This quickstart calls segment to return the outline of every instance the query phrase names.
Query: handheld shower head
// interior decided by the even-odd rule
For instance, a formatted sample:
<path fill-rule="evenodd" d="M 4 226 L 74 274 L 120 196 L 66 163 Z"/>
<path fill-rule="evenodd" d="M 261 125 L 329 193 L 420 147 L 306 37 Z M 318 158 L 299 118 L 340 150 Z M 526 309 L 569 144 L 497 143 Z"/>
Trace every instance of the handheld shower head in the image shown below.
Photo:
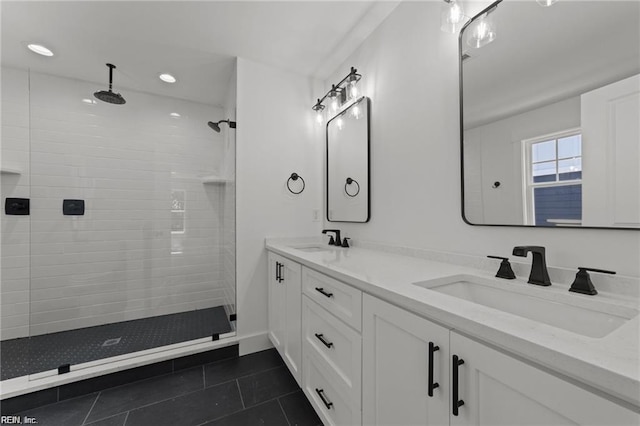
<path fill-rule="evenodd" d="M 224 120 L 221 120 L 217 122 L 208 121 L 208 126 L 218 133 L 221 131 L 219 124 L 222 123 L 228 123 L 229 127 L 233 129 L 237 128 L 236 127 L 236 122 L 228 119 Z"/>

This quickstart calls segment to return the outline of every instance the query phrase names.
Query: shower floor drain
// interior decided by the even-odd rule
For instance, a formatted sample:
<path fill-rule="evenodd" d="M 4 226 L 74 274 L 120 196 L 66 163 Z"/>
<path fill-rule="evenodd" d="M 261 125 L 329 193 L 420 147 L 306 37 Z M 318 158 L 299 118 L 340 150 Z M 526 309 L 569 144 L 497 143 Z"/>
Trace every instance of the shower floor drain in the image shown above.
<path fill-rule="evenodd" d="M 117 344 L 120 343 L 121 337 L 117 338 L 115 338 L 106 340 L 101 346 L 104 347 L 112 346 Z"/>

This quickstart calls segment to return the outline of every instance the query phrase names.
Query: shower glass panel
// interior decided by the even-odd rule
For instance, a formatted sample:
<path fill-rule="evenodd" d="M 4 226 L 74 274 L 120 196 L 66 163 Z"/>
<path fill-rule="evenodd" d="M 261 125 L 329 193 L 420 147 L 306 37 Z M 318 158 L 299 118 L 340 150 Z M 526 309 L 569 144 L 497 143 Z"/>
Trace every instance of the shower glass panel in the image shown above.
<path fill-rule="evenodd" d="M 29 215 L 21 215 L 7 214 L 6 207 L 19 202 L 15 199 L 31 199 L 30 174 L 29 109 L 29 80 L 27 72 L 3 67 L 1 71 L 1 92 L 0 163 L 1 171 L 0 178 L 3 210 L 1 218 L 0 287 L 0 379 L 3 380 L 30 372 L 29 322 L 30 303 L 30 237 L 31 223 Z M 5 368 L 7 359 L 13 359 L 16 366 L 13 370 Z"/>
<path fill-rule="evenodd" d="M 26 177 L 31 206 L 27 232 L 29 290 L 23 339 L 3 339 L 1 347 L 9 347 L 21 341 L 29 346 L 23 349 L 22 361 L 3 356 L 1 369 L 14 378 L 30 373 L 32 380 L 66 365 L 81 368 L 87 363 L 109 362 L 110 357 L 139 355 L 143 351 L 171 345 L 184 345 L 233 335 L 235 331 L 235 277 L 235 132 L 225 127 L 217 134 L 205 124 L 234 110 L 233 106 L 221 107 L 118 87 L 127 104 L 107 104 L 92 96 L 102 85 L 70 78 L 25 71 L 28 75 L 29 146 Z M 118 82 L 118 69 L 114 71 L 114 82 Z"/>

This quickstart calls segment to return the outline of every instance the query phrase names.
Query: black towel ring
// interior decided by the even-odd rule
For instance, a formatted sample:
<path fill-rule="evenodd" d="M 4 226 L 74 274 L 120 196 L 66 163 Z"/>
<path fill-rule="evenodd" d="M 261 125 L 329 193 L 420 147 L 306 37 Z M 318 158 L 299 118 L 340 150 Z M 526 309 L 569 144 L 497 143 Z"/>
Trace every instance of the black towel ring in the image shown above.
<path fill-rule="evenodd" d="M 360 191 L 360 187 L 359 183 L 355 180 L 349 177 L 346 178 L 345 189 L 345 193 L 350 197 L 355 197 L 358 195 Z M 347 186 L 353 184 L 351 183 L 355 183 L 357 187 L 357 189 L 355 193 L 353 194 L 349 193 Z"/>
<path fill-rule="evenodd" d="M 305 182 L 303 178 L 295 172 L 291 174 L 291 175 L 287 181 L 287 187 L 290 192 L 294 194 L 299 194 L 303 192 L 305 188 Z M 299 178 L 302 182 L 302 188 L 297 192 L 293 191 L 290 186 L 290 181 L 297 181 Z"/>

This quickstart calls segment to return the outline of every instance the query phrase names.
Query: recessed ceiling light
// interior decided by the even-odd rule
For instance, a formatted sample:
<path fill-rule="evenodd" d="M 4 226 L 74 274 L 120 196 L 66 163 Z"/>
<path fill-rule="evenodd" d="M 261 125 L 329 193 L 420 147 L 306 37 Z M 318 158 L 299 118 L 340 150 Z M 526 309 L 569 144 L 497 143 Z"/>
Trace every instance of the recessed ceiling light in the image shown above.
<path fill-rule="evenodd" d="M 52 51 L 46 47 L 42 45 L 38 44 L 28 44 L 27 47 L 32 51 L 43 56 L 47 56 L 50 57 L 54 55 Z"/>
<path fill-rule="evenodd" d="M 95 100 L 87 98 L 83 98 L 85 99 L 82 99 L 82 102 L 87 104 L 91 104 L 92 105 L 97 104 L 97 102 Z"/>
<path fill-rule="evenodd" d="M 176 78 L 172 75 L 167 73 L 164 73 L 159 75 L 159 78 L 163 81 L 167 83 L 174 83 L 176 82 Z"/>
<path fill-rule="evenodd" d="M 182 116 L 179 113 L 173 112 L 169 114 L 171 115 L 170 116 L 174 118 L 179 118 Z"/>

